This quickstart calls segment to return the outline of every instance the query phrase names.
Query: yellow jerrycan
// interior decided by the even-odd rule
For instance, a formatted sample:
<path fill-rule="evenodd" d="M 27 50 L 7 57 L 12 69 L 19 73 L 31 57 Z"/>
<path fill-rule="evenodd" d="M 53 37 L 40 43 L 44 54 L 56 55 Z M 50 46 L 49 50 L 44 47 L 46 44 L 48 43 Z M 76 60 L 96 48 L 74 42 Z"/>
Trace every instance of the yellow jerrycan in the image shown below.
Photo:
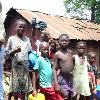
<path fill-rule="evenodd" d="M 40 93 L 38 93 L 34 96 L 33 97 L 31 93 L 28 97 L 28 100 L 45 100 L 45 98 L 44 94 Z"/>

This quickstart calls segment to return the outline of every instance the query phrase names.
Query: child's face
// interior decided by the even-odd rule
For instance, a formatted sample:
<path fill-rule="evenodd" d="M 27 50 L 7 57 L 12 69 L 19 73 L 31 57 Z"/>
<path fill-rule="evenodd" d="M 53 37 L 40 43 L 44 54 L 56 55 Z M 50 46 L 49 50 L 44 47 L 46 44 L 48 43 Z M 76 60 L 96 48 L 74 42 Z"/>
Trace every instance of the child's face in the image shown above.
<path fill-rule="evenodd" d="M 80 54 L 84 54 L 86 50 L 86 45 L 84 44 L 78 44 L 77 47 L 77 49 Z"/>
<path fill-rule="evenodd" d="M 44 41 L 48 42 L 49 39 L 48 38 L 47 34 L 41 34 L 40 39 L 40 41 Z"/>
<path fill-rule="evenodd" d="M 48 58 L 49 52 L 49 45 L 44 45 L 41 49 L 41 53 L 43 56 L 47 56 Z"/>
<path fill-rule="evenodd" d="M 61 47 L 67 47 L 69 43 L 69 38 L 65 36 L 63 36 L 59 39 L 59 43 Z"/>
<path fill-rule="evenodd" d="M 40 39 L 40 41 L 43 41 L 45 36 L 43 35 L 45 34 L 41 34 Z"/>
<path fill-rule="evenodd" d="M 89 62 L 94 63 L 96 60 L 96 55 L 95 54 L 91 54 L 88 58 Z"/>
<path fill-rule="evenodd" d="M 18 21 L 17 24 L 16 29 L 17 33 L 19 36 L 23 36 L 23 34 L 25 31 L 26 27 L 26 23 L 23 21 Z"/>
<path fill-rule="evenodd" d="M 56 44 L 52 43 L 50 45 L 50 51 L 54 53 L 55 52 L 57 51 L 56 46 Z"/>

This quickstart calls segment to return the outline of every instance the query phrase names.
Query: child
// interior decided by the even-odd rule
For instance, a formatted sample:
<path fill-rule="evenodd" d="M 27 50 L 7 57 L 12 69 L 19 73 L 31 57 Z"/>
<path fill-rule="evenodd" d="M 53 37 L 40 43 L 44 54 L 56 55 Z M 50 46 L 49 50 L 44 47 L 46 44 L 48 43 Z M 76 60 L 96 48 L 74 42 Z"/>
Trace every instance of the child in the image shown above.
<path fill-rule="evenodd" d="M 74 68 L 73 57 L 72 52 L 68 49 L 69 39 L 68 35 L 66 34 L 62 34 L 59 36 L 59 40 L 60 50 L 55 53 L 53 63 L 53 70 L 54 80 L 55 90 L 61 94 L 61 95 L 64 99 L 65 100 L 76 100 L 74 96 L 75 96 L 75 91 L 73 89 L 73 77 L 72 73 Z M 60 71 L 58 75 L 57 74 L 58 68 L 59 70 Z"/>
<path fill-rule="evenodd" d="M 88 65 L 88 71 L 92 71 L 96 79 L 97 79 L 98 75 L 98 72 L 96 62 L 96 53 L 92 51 L 91 50 L 88 54 L 88 61 L 90 65 L 89 67 Z"/>
<path fill-rule="evenodd" d="M 85 100 L 90 100 L 89 97 L 91 93 L 90 94 L 89 81 L 88 76 L 87 61 L 87 57 L 85 56 L 85 52 L 87 47 L 85 42 L 81 41 L 79 42 L 78 42 L 76 47 L 77 49 L 77 53 L 78 54 L 74 55 L 75 61 L 75 67 L 73 72 L 74 76 L 74 87 L 78 95 L 79 93 L 80 95 L 80 100 L 84 100 L 85 97 L 87 99 Z"/>
<path fill-rule="evenodd" d="M 49 50 L 49 46 L 47 42 L 41 42 L 40 45 L 39 49 L 40 47 L 41 56 L 37 58 L 33 69 L 34 69 L 33 78 L 34 76 L 33 81 L 33 88 L 34 86 L 33 91 L 33 97 L 36 93 L 36 73 L 38 73 L 39 83 L 40 88 L 40 92 L 44 94 L 46 99 L 47 100 L 57 100 L 55 96 L 55 92 L 53 87 L 52 86 L 52 72 L 51 63 L 49 59 L 48 58 Z M 59 100 L 61 100 L 60 98 Z"/>
<path fill-rule="evenodd" d="M 88 56 L 87 54 L 88 60 L 88 66 L 87 64 L 88 68 L 88 72 L 89 80 L 89 84 L 92 96 L 91 94 L 90 98 L 91 96 L 91 100 L 94 98 L 93 93 L 94 90 L 96 86 L 96 77 L 98 77 L 93 74 L 97 73 L 96 59 L 96 53 L 92 51 L 88 52 Z M 95 69 L 95 70 L 94 71 L 94 69 Z"/>
<path fill-rule="evenodd" d="M 57 51 L 57 45 L 55 40 L 51 39 L 49 43 L 49 47 L 50 45 L 49 50 L 49 58 L 52 62 L 53 60 L 54 55 Z"/>
<path fill-rule="evenodd" d="M 31 80 L 29 75 L 28 66 L 29 65 L 28 62 L 28 51 L 29 53 L 32 49 L 30 41 L 28 37 L 26 35 L 25 37 L 26 24 L 25 20 L 21 19 L 17 19 L 15 25 L 16 23 L 16 35 L 9 37 L 6 50 L 9 52 L 9 55 L 12 59 L 12 67 L 11 74 L 10 87 L 10 91 L 11 95 L 13 93 L 15 97 L 16 100 L 20 98 L 21 100 L 25 100 L 25 96 L 28 92 L 32 91 L 32 87 Z M 9 100 L 11 98 L 7 99 Z"/>

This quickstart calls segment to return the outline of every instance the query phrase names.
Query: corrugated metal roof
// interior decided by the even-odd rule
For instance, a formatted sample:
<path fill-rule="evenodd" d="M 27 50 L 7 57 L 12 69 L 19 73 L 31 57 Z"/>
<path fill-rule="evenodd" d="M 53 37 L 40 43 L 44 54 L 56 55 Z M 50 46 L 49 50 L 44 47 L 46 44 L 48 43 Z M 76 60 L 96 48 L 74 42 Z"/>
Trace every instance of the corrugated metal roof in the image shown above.
<path fill-rule="evenodd" d="M 92 23 L 85 20 L 82 20 L 72 19 L 60 16 L 55 16 L 48 14 L 35 11 L 34 12 L 26 10 L 15 10 L 31 23 L 32 18 L 34 17 L 38 20 L 45 20 L 43 21 L 47 22 L 47 29 L 51 36 L 51 37 L 56 38 L 58 38 L 60 34 L 65 33 L 69 35 L 70 39 L 74 39 L 87 40 L 96 40 L 96 41 L 100 40 L 100 23 L 99 25 L 97 24 Z"/>

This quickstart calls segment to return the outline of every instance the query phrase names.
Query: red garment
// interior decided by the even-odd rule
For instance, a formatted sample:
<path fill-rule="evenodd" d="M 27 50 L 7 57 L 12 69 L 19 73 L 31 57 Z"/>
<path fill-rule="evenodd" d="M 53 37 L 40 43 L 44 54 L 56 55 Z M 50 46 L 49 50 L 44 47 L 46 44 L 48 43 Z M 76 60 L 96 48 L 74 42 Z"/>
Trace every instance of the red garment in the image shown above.
<path fill-rule="evenodd" d="M 96 84 L 95 81 L 95 77 L 93 73 L 92 72 L 88 72 L 88 76 L 90 80 L 90 81 L 92 84 Z"/>
<path fill-rule="evenodd" d="M 57 94 L 52 86 L 51 88 L 40 88 L 40 92 L 44 94 L 46 99 L 47 100 L 63 100 L 63 99 L 58 92 Z"/>
<path fill-rule="evenodd" d="M 49 55 L 49 59 L 53 60 L 54 56 L 54 52 L 53 54 L 50 50 Z"/>

